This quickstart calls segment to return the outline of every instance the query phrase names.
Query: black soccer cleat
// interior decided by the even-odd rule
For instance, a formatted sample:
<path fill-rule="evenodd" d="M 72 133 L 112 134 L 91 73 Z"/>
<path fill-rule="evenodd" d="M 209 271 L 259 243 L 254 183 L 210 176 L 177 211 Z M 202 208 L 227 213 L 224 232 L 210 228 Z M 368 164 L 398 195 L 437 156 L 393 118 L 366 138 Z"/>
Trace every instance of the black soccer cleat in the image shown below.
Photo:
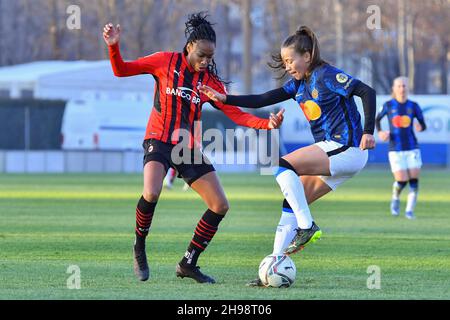
<path fill-rule="evenodd" d="M 149 276 L 149 269 L 146 256 L 145 247 L 142 249 L 136 249 L 136 245 L 133 246 L 134 267 L 134 271 L 137 277 L 140 281 L 144 281 L 148 280 Z"/>
<path fill-rule="evenodd" d="M 250 281 L 246 283 L 246 286 L 251 287 L 265 287 L 265 286 L 262 282 L 259 277 L 258 278 Z"/>
<path fill-rule="evenodd" d="M 201 268 L 197 266 L 193 267 L 185 266 L 182 266 L 179 262 L 176 267 L 176 276 L 179 277 L 183 278 L 187 277 L 193 279 L 199 283 L 210 283 L 212 284 L 216 282 L 213 278 L 207 275 L 202 273 L 199 269 Z"/>
<path fill-rule="evenodd" d="M 294 253 L 303 249 L 305 245 L 316 242 L 322 236 L 322 232 L 318 226 L 313 222 L 311 228 L 307 229 L 302 229 L 298 228 L 296 229 L 297 233 L 287 248 L 286 248 L 284 253 L 288 255 Z"/>

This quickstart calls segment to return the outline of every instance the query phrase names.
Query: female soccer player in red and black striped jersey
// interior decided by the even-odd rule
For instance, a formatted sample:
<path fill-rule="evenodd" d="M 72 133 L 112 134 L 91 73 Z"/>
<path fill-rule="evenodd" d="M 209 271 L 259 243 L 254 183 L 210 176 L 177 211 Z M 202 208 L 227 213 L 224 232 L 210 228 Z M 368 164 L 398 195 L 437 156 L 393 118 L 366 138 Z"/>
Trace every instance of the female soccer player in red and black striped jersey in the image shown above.
<path fill-rule="evenodd" d="M 207 96 L 200 93 L 198 88 L 203 84 L 212 87 L 219 92 L 225 93 L 224 85 L 218 76 L 214 56 L 216 44 L 216 34 L 205 14 L 203 12 L 189 16 L 185 31 L 187 40 L 182 52 L 158 52 L 131 62 L 123 62 L 119 51 L 120 25 L 105 24 L 103 35 L 109 49 L 111 63 L 115 76 L 122 77 L 144 74 L 151 74 L 156 81 L 153 107 L 147 127 L 143 145 L 144 149 L 144 189 L 136 209 L 136 240 L 133 248 L 134 256 L 134 269 L 138 278 L 144 282 L 150 277 L 145 248 L 145 239 L 149 231 L 155 209 L 162 187 L 164 177 L 169 167 L 175 168 L 187 183 L 201 196 L 208 208 L 198 223 L 191 241 L 183 258 L 176 266 L 176 275 L 183 278 L 187 276 L 201 283 L 214 283 L 215 279 L 200 272 L 197 262 L 199 256 L 206 248 L 217 231 L 219 224 L 229 208 L 226 197 L 214 168 L 201 152 L 194 139 L 195 123 L 201 119 L 202 104 L 209 102 L 216 108 L 223 112 L 237 124 L 258 129 L 272 129 L 280 127 L 283 117 L 283 110 L 267 119 L 261 119 L 230 105 L 212 102 Z M 172 150 L 180 143 L 188 143 L 189 149 L 188 162 L 184 154 L 181 162 L 172 156 Z M 184 140 L 183 130 L 188 133 L 188 139 Z"/>

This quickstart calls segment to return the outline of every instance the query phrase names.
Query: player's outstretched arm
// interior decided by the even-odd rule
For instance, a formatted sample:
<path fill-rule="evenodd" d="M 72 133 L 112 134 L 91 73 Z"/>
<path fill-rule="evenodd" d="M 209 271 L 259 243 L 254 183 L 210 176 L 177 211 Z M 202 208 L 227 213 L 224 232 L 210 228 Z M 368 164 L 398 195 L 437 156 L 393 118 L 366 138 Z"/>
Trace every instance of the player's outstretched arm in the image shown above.
<path fill-rule="evenodd" d="M 202 85 L 199 89 L 200 92 L 205 95 L 214 102 L 216 102 L 225 103 L 226 99 L 226 94 L 221 93 L 206 85 Z"/>
<path fill-rule="evenodd" d="M 121 28 L 119 24 L 115 27 L 112 23 L 109 23 L 104 26 L 103 31 L 103 37 L 105 42 L 108 46 L 112 46 L 119 43 L 120 38 Z"/>
<path fill-rule="evenodd" d="M 110 22 L 104 26 L 103 31 L 103 37 L 105 42 L 108 46 L 110 59 L 113 71 L 115 76 L 120 77 L 125 77 L 137 75 L 144 73 L 140 63 L 136 61 L 124 62 L 121 56 L 120 52 L 119 43 L 120 39 L 121 29 L 120 24 L 115 27 Z"/>
<path fill-rule="evenodd" d="M 247 108 L 259 108 L 272 105 L 292 98 L 283 88 L 279 88 L 274 90 L 269 91 L 265 93 L 257 95 L 238 95 L 240 96 L 229 95 L 220 92 L 206 85 L 202 85 L 199 89 L 199 91 L 209 97 L 212 101 L 216 102 L 220 102 L 225 104 Z"/>
<path fill-rule="evenodd" d="M 283 117 L 284 109 L 281 110 L 276 114 L 271 113 L 269 119 L 265 119 L 257 117 L 249 113 L 242 111 L 238 106 L 223 103 L 223 102 L 227 96 L 226 90 L 222 83 L 213 81 L 211 87 L 209 86 L 203 85 L 199 87 L 199 91 L 206 96 L 205 102 L 209 102 L 214 107 L 225 113 L 225 115 L 238 125 L 244 126 L 256 129 L 276 129 L 280 127 L 283 121 Z"/>
<path fill-rule="evenodd" d="M 284 119 L 283 114 L 285 110 L 281 109 L 277 114 L 271 113 L 269 119 L 265 119 L 257 117 L 249 113 L 244 112 L 236 106 L 232 106 L 223 104 L 214 105 L 215 107 L 225 113 L 225 115 L 238 125 L 244 126 L 257 129 L 278 129 L 281 125 Z"/>

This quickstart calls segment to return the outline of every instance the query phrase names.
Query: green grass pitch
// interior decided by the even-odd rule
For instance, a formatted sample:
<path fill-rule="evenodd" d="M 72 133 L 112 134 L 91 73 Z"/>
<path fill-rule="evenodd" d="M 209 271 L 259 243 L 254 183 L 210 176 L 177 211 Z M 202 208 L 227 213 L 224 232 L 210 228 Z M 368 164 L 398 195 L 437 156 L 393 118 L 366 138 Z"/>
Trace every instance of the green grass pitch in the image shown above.
<path fill-rule="evenodd" d="M 410 221 L 401 216 L 395 218 L 390 216 L 389 207 L 392 179 L 389 170 L 366 170 L 310 207 L 313 215 L 323 232 L 323 238 L 292 257 L 297 267 L 297 279 L 292 287 L 285 289 L 263 288 L 247 288 L 244 283 L 256 276 L 259 263 L 263 257 L 271 252 L 274 233 L 280 214 L 282 197 L 273 177 L 254 174 L 219 174 L 230 203 L 230 211 L 221 224 L 215 238 L 199 260 L 202 271 L 216 278 L 217 285 L 200 285 L 189 279 L 175 278 L 175 266 L 184 253 L 197 222 L 206 208 L 198 196 L 193 191 L 183 192 L 181 180 L 177 180 L 173 190 L 164 190 L 157 207 L 147 249 L 152 278 L 146 282 L 139 282 L 133 274 L 132 249 L 136 204 L 142 188 L 142 175 L 0 175 L 0 299 L 168 299 L 172 300 L 217 299 L 450 299 L 450 171 L 424 170 L 420 180 L 420 192 L 416 210 L 417 220 Z M 71 274 L 66 272 L 70 265 L 79 266 L 81 273 L 81 289 L 67 289 L 67 281 Z M 370 275 L 368 266 L 379 266 L 381 289 L 369 289 L 367 283 Z M 402 210 L 405 205 L 407 189 L 402 193 Z"/>

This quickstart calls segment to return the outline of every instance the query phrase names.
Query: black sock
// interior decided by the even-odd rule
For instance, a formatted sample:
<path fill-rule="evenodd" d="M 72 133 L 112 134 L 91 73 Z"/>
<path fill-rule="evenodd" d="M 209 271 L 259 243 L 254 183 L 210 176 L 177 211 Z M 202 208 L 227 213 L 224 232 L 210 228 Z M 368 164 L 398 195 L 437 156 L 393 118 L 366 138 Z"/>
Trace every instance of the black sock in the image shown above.
<path fill-rule="evenodd" d="M 155 208 L 157 203 L 153 202 L 155 203 L 147 202 L 142 195 L 138 202 L 136 209 L 136 225 L 135 229 L 136 239 L 136 247 L 141 248 L 145 247 L 145 239 L 148 234 L 151 224 Z"/>
<path fill-rule="evenodd" d="M 194 232 L 193 238 L 190 243 L 184 256 L 180 262 L 183 265 L 196 266 L 200 254 L 205 250 L 209 243 L 212 239 L 217 231 L 219 224 L 223 218 L 223 215 L 219 215 L 208 209 L 198 223 Z"/>

